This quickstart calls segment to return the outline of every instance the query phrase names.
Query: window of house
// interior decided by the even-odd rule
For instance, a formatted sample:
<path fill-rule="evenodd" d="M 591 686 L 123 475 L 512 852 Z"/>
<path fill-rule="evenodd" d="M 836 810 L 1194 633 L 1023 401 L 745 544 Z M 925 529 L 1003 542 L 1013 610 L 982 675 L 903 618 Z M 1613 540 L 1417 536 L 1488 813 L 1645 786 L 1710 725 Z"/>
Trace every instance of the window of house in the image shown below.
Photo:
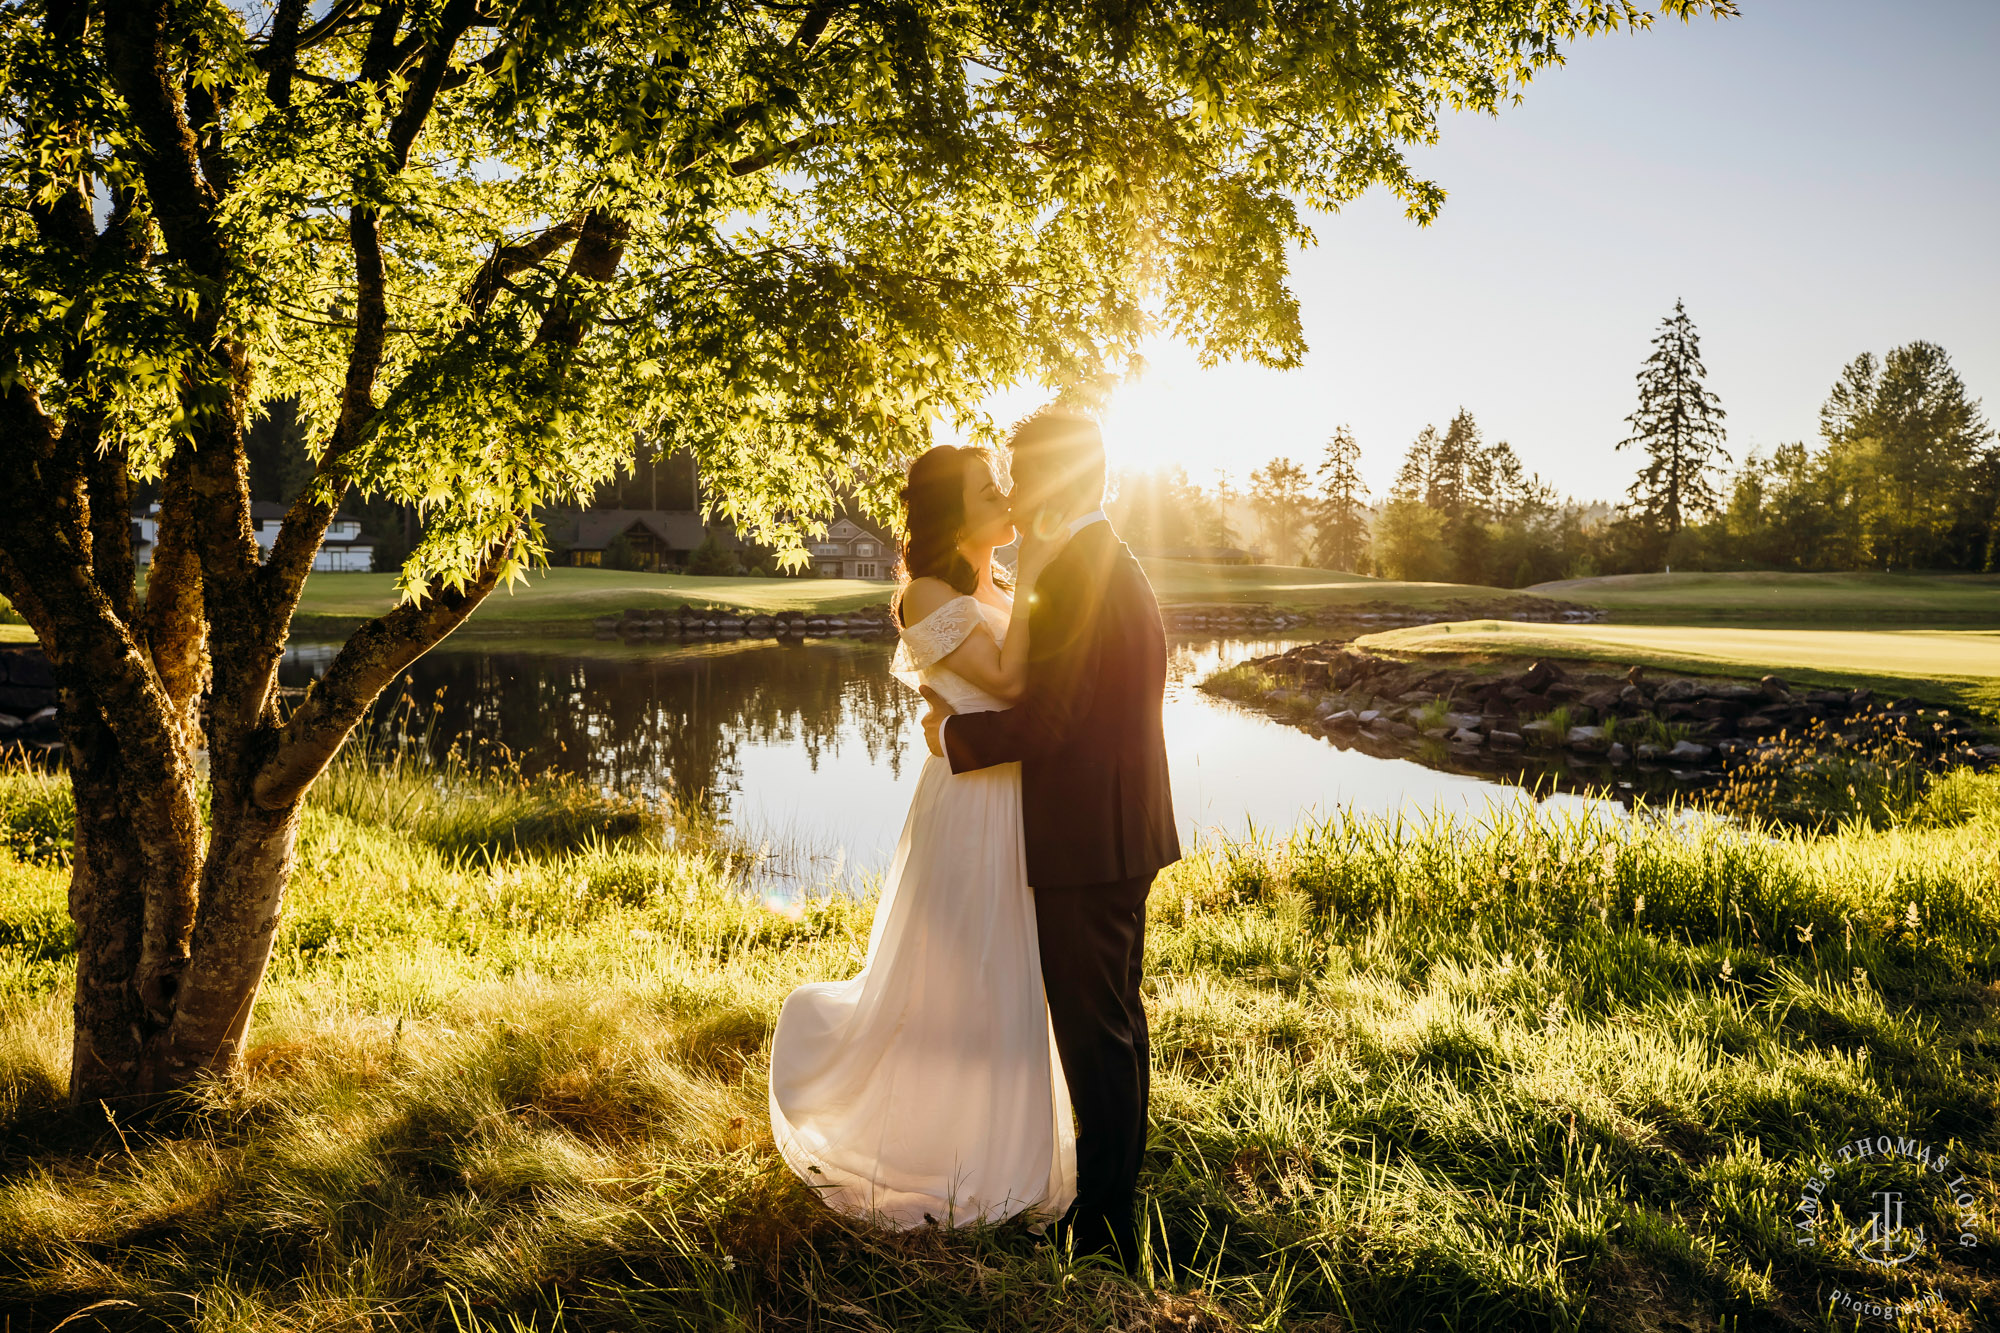
<path fill-rule="evenodd" d="M 863 557 L 871 557 L 875 555 L 876 551 L 874 543 L 867 541 L 861 541 L 856 544 L 856 554 Z"/>
<path fill-rule="evenodd" d="M 603 552 L 599 550 L 572 550 L 570 553 L 572 566 L 583 566 L 598 567 L 602 565 Z"/>
<path fill-rule="evenodd" d="M 856 577 L 867 579 L 873 579 L 878 577 L 877 565 L 871 561 L 856 565 Z"/>

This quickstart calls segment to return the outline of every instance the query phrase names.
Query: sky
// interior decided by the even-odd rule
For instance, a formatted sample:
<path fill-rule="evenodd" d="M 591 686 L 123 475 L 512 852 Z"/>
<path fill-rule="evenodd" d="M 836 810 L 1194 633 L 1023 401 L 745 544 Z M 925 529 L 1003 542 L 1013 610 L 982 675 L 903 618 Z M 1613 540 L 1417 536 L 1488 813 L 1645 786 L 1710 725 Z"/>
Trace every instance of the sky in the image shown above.
<path fill-rule="evenodd" d="M 1202 371 L 1182 346 L 1156 343 L 1143 381 L 1120 388 L 1104 424 L 1114 467 L 1182 466 L 1202 482 L 1224 469 L 1239 481 L 1275 454 L 1313 462 L 1333 427 L 1351 424 L 1362 448 L 1364 477 L 1379 495 L 1421 427 L 1469 408 L 1488 440 L 1504 439 L 1557 490 L 1584 500 L 1616 500 L 1637 471 L 1632 451 L 1615 451 L 1635 402 L 1634 378 L 1662 319 L 1681 298 L 1701 335 L 1710 388 L 1722 399 L 1732 456 L 1817 436 L 1818 409 L 1842 367 L 1855 356 L 1923 338 L 1942 345 L 1992 421 L 2000 411 L 2000 0 L 1741 0 L 1742 15 L 1581 42 L 1498 117 L 1456 116 L 1411 160 L 1449 192 L 1438 222 L 1419 229 L 1384 190 L 1313 222 L 1318 244 L 1293 255 L 1293 281 L 1310 350 L 1303 366 L 1288 373 L 1238 364 Z M 1002 423 L 1033 407 L 1044 395 L 1024 388 L 996 395 L 988 405 Z"/>

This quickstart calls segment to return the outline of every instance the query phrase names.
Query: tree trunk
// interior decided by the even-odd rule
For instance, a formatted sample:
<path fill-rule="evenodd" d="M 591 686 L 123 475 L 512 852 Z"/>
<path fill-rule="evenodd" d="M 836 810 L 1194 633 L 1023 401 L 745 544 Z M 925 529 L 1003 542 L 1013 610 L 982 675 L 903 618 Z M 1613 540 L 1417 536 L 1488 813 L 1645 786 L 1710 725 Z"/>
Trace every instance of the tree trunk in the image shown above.
<path fill-rule="evenodd" d="M 205 1072 L 231 1069 L 242 1053 L 253 1004 L 266 972 L 292 867 L 299 820 L 298 805 L 268 812 L 236 799 L 226 815 L 221 809 L 224 793 L 218 790 L 212 803 L 214 829 L 202 878 L 202 908 L 193 937 L 193 962 L 181 987 L 168 1038 L 157 1054 L 156 1076 L 161 1086 L 178 1086 Z"/>
<path fill-rule="evenodd" d="M 201 852 L 199 811 L 190 762 L 160 762 L 161 756 L 133 756 L 117 743 L 88 690 L 70 682 L 64 686 L 62 715 L 76 812 L 69 908 L 78 930 L 71 1103 L 150 1095 L 172 1085 L 158 1076 L 157 1065 L 186 968 Z"/>

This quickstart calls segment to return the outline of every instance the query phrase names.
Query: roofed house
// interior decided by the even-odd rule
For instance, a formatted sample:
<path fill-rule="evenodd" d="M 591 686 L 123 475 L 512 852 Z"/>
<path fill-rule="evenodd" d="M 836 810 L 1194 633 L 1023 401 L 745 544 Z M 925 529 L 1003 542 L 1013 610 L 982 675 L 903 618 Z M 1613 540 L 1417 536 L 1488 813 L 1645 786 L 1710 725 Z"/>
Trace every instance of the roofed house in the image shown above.
<path fill-rule="evenodd" d="M 591 509 L 576 511 L 552 511 L 545 516 L 546 531 L 551 545 L 566 552 L 566 563 L 575 567 L 620 567 L 655 571 L 684 569 L 693 553 L 712 532 L 717 545 L 726 551 L 741 552 L 742 544 L 724 524 L 705 525 L 700 514 L 692 509 Z"/>
<path fill-rule="evenodd" d="M 359 520 L 343 514 L 335 514 L 311 566 L 314 571 L 367 572 L 373 568 L 375 542 L 363 534 Z M 253 501 L 250 507 L 253 535 L 262 553 L 268 555 L 281 529 L 287 506 L 273 502 Z M 151 565 L 158 536 L 158 503 L 132 515 L 136 564 Z"/>
<path fill-rule="evenodd" d="M 834 520 L 825 533 L 811 543 L 814 574 L 820 577 L 870 579 L 887 579 L 892 577 L 897 555 L 895 544 L 883 534 L 849 516 L 843 516 Z"/>

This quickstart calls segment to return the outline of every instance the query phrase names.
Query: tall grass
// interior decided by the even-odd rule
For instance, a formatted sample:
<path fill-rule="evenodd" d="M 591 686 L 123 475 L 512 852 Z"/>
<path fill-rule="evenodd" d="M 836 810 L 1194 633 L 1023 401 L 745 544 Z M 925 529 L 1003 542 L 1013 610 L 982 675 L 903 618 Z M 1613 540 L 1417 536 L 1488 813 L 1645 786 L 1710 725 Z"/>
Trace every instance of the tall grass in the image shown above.
<path fill-rule="evenodd" d="M 1140 1283 L 1062 1261 L 1016 1227 L 885 1235 L 831 1216 L 778 1163 L 764 1113 L 768 1034 L 783 994 L 802 981 L 850 975 L 866 951 L 870 903 L 837 894 L 777 915 L 743 894 L 741 865 L 695 838 L 603 840 L 470 859 L 411 823 L 318 803 L 307 812 L 291 899 L 244 1069 L 151 1121 L 117 1125 L 58 1114 L 68 1055 L 63 877 L 57 867 L 0 859 L 0 1306 L 35 1331 L 101 1301 L 81 1326 L 229 1329 L 1774 1329 L 1840 1327 L 1822 1312 L 1832 1288 L 1942 1292 L 1914 1327 L 1990 1327 L 1999 1294 L 1991 1218 L 2000 1159 L 2000 1037 L 1993 1018 L 2000 967 L 2000 779 L 1957 779 L 1963 824 L 1813 836 L 1652 819 L 1562 818 L 1509 807 L 1477 821 L 1335 818 L 1276 837 L 1204 843 L 1156 884 L 1147 933 L 1155 1099 L 1145 1173 L 1150 1271 Z M 1838 1144 L 1879 1129 L 1945 1144 L 1981 1193 L 1980 1249 L 1942 1247 L 1885 1278 L 1841 1248 L 1797 1246 L 1787 1213 L 1809 1164 Z"/>
<path fill-rule="evenodd" d="M 509 753 L 469 755 L 460 743 L 441 746 L 435 733 L 439 709 L 425 709 L 405 693 L 347 744 L 308 794 L 312 806 L 368 825 L 402 830 L 449 855 L 485 858 L 512 853 L 542 854 L 593 839 L 614 840 L 642 833 L 658 834 L 682 815 L 670 805 L 597 788 L 573 776 L 552 770 L 529 776 Z"/>

